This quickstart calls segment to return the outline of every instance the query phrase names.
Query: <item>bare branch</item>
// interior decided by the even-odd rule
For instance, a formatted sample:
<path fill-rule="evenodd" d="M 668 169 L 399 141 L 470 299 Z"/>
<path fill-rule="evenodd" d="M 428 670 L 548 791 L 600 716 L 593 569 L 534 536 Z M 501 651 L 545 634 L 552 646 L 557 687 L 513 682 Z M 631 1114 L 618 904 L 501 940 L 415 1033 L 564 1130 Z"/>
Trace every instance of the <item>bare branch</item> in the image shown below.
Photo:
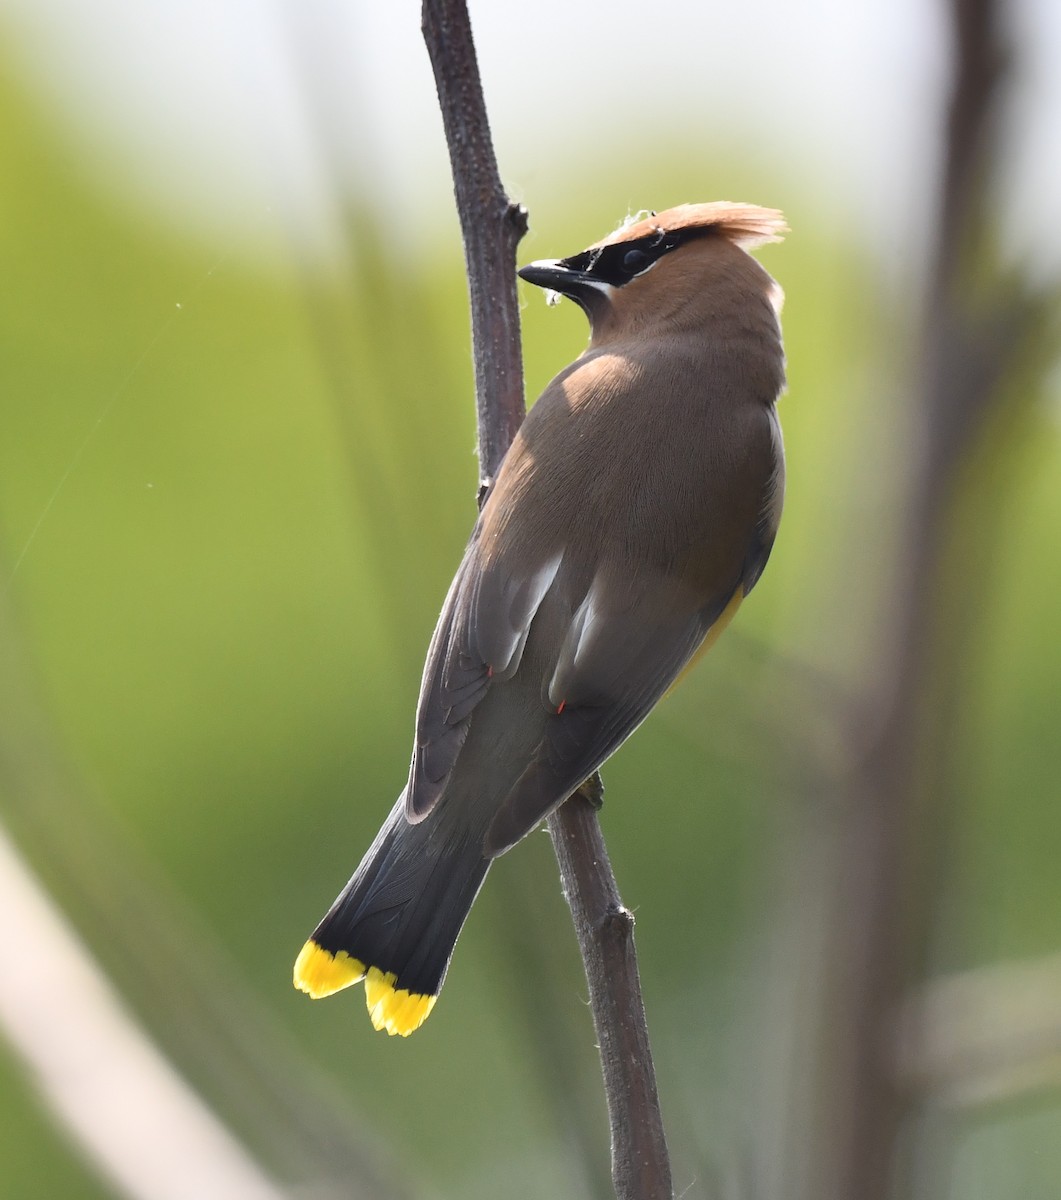
<path fill-rule="evenodd" d="M 180 1197 L 224 1195 L 254 1200 L 290 1200 L 292 1193 L 269 1176 L 187 1083 L 135 1020 L 0 829 L 0 901 L 5 917 L 0 945 L 6 967 L 0 982 L 0 1032 L 24 1063 L 58 1123 L 85 1154 L 95 1171 L 128 1200 L 176 1200 Z"/>
<path fill-rule="evenodd" d="M 549 828 L 583 955 L 609 1105 L 613 1183 L 619 1200 L 670 1200 L 673 1194 L 669 1157 L 656 1085 L 633 940 L 634 917 L 621 902 L 596 813 L 603 791 L 599 775 L 593 775 L 550 819 Z"/>
<path fill-rule="evenodd" d="M 453 176 L 455 196 L 464 244 L 470 296 L 477 404 L 481 501 L 524 417 L 524 407 L 520 328 L 515 269 L 515 249 L 527 229 L 527 212 L 508 198 L 501 183 L 494 153 L 465 0 L 425 0 L 422 11 L 422 29 L 434 72 Z"/>
<path fill-rule="evenodd" d="M 524 415 L 519 319 L 515 282 L 515 248 L 526 229 L 526 212 L 507 198 L 497 172 L 465 0 L 423 0 L 422 28 L 433 66 L 453 172 L 455 193 L 463 234 L 471 300 L 480 454 L 480 504 Z M 550 830 L 586 971 L 610 1115 L 613 1183 L 619 1200 L 668 1200 L 672 1195 L 670 1166 L 659 1106 L 632 936 L 633 920 L 620 900 L 591 798 L 603 794 L 596 774 L 550 819 Z"/>
<path fill-rule="evenodd" d="M 211 1173 L 211 1154 L 199 1134 L 213 1124 L 209 1139 L 231 1163 L 224 1137 L 263 1179 L 296 1181 L 299 1194 L 405 1200 L 413 1189 L 399 1163 L 351 1109 L 339 1090 L 289 1040 L 226 954 L 93 791 L 76 783 L 45 717 L 10 605 L 0 595 L 0 656 L 5 684 L 0 689 L 0 857 L 19 851 L 25 866 L 1 870 L 0 958 L 6 964 L 0 989 L 0 1032 L 37 1080 L 52 1116 L 84 1148 L 91 1161 L 133 1197 L 156 1195 L 153 1184 L 175 1150 L 185 1154 L 189 1168 L 169 1175 L 170 1195 L 243 1195 L 223 1161 L 216 1185 L 191 1184 L 193 1164 L 201 1184 Z M 169 1150 L 143 1172 L 144 1150 L 168 1135 Z M 100 1103 L 102 1094 L 139 1098 L 133 1117 L 120 1102 Z M 45 981 L 48 970 L 63 976 L 62 983 Z M 14 946 L 19 937 L 34 948 L 32 953 Z M 141 1082 L 115 1085 L 140 1071 Z M 57 903 L 66 915 L 65 925 L 52 910 Z M 158 1106 L 143 1100 L 157 1088 Z M 133 1120 L 140 1132 L 130 1139 Z"/>
<path fill-rule="evenodd" d="M 982 256 L 987 188 L 996 160 L 994 138 L 1005 57 L 997 0 L 950 0 L 954 72 L 948 112 L 931 263 L 922 316 L 922 343 L 915 373 L 916 413 L 922 425 L 905 491 L 906 505 L 890 604 L 891 626 L 883 632 L 877 674 L 858 715 L 862 757 L 848 783 L 852 800 L 840 849 L 842 877 L 830 947 L 833 1009 L 825 1035 L 834 1059 L 829 1110 L 823 1117 L 823 1180 L 813 1193 L 834 1200 L 882 1200 L 908 1191 L 899 1135 L 917 1098 L 896 1062 L 896 1027 L 908 986 L 922 974 L 929 928 L 943 870 L 951 744 L 961 684 L 960 663 L 970 636 L 968 594 L 957 599 L 948 592 L 947 557 L 951 545 L 953 510 L 968 452 L 982 431 L 985 417 L 1006 393 L 999 387 L 1039 316 L 1027 298 L 1018 303 Z M 965 281 L 977 253 L 982 287 L 975 304 Z"/>

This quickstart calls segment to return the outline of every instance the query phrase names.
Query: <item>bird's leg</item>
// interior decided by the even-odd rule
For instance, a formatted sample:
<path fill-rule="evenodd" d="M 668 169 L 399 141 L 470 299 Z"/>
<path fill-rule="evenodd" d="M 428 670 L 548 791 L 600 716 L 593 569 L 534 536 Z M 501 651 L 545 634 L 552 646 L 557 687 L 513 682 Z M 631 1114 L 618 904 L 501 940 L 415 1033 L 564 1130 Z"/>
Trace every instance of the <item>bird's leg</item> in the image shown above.
<path fill-rule="evenodd" d="M 603 805 L 604 795 L 604 785 L 598 770 L 591 775 L 576 789 L 576 794 L 581 795 L 595 811 L 600 811 Z"/>

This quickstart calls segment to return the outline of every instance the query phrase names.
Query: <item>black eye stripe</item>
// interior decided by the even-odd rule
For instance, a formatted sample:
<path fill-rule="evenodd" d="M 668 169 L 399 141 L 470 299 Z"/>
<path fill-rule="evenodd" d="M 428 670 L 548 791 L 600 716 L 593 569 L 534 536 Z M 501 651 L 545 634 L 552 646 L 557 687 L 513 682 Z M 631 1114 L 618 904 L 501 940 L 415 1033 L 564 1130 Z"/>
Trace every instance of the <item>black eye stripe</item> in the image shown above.
<path fill-rule="evenodd" d="M 596 279 L 619 288 L 645 271 L 663 256 L 686 242 L 709 232 L 710 227 L 697 227 L 689 229 L 670 231 L 659 229 L 641 238 L 584 251 L 561 261 L 562 266 L 592 275 Z"/>
<path fill-rule="evenodd" d="M 588 250 L 561 260 L 560 265 L 573 270 L 591 272 L 602 251 L 598 250 Z"/>

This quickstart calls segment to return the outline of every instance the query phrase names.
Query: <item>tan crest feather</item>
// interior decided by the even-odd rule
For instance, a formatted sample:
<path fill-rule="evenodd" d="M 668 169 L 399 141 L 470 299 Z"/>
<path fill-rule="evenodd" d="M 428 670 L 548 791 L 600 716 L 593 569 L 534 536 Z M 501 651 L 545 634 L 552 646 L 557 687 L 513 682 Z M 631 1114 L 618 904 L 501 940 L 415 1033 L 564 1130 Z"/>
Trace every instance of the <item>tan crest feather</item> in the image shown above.
<path fill-rule="evenodd" d="M 749 204 L 721 201 L 701 204 L 685 204 L 660 212 L 630 218 L 614 232 L 596 244 L 593 248 L 634 240 L 661 231 L 671 231 L 692 228 L 715 228 L 724 236 L 745 249 L 772 242 L 779 242 L 789 230 L 781 211 Z"/>

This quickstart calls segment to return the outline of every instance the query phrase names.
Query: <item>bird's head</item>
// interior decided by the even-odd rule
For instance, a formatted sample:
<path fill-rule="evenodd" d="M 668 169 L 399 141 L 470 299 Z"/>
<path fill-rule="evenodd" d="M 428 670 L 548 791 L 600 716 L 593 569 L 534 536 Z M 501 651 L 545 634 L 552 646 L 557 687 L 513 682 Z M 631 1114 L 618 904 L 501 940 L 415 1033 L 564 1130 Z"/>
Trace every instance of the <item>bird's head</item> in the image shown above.
<path fill-rule="evenodd" d="M 712 284 L 740 284 L 743 274 L 749 286 L 765 291 L 777 308 L 780 304 L 780 289 L 743 250 L 782 239 L 787 227 L 780 211 L 744 204 L 717 202 L 684 205 L 628 220 L 619 229 L 580 253 L 562 259 L 533 261 L 518 272 L 524 280 L 577 302 L 588 315 L 595 344 L 616 333 L 627 333 L 680 319 L 682 312 L 699 321 L 699 306 L 711 303 Z"/>

